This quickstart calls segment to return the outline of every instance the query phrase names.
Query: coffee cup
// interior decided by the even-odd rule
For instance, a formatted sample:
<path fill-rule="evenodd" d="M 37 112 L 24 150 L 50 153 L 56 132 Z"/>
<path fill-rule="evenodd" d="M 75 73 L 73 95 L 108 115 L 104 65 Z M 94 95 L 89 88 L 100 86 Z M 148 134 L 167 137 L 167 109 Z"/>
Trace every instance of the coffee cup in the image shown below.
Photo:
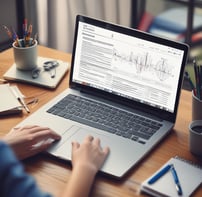
<path fill-rule="evenodd" d="M 202 156 L 202 120 L 195 120 L 191 122 L 189 126 L 189 144 L 190 152 L 194 154 L 195 155 Z"/>

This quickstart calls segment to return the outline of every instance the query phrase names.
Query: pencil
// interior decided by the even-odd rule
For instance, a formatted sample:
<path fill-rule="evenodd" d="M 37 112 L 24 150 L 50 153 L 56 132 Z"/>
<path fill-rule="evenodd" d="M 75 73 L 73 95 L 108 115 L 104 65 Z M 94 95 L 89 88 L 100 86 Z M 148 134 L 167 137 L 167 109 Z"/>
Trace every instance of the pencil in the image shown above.
<path fill-rule="evenodd" d="M 28 114 L 29 112 L 30 114 L 30 110 L 29 109 L 22 98 L 19 96 L 18 96 L 17 92 L 13 89 L 11 87 L 11 89 L 13 93 L 16 98 L 24 108 Z"/>
<path fill-rule="evenodd" d="M 199 67 L 197 65 L 196 60 L 193 61 L 194 69 L 195 77 L 196 91 L 196 96 L 200 99 L 201 99 L 200 92 L 200 81 L 199 77 L 200 79 L 199 72 Z"/>
<path fill-rule="evenodd" d="M 189 73 L 186 71 L 185 70 L 185 75 L 187 78 L 190 85 L 191 89 L 192 90 L 194 95 L 196 96 L 196 88 L 190 77 Z"/>

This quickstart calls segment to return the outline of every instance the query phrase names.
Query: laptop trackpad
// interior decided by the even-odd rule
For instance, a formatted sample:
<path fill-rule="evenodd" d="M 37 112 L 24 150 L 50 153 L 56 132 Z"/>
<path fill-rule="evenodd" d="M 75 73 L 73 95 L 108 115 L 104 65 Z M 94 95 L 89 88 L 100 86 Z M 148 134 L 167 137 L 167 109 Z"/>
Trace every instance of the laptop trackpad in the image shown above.
<path fill-rule="evenodd" d="M 129 143 L 131 142 L 124 143 L 124 140 L 118 139 L 118 137 L 111 135 L 111 136 L 107 134 L 99 132 L 99 130 L 95 129 L 87 128 L 83 128 L 75 126 L 72 126 L 72 128 L 66 132 L 62 138 L 62 144 L 60 141 L 60 145 L 54 151 L 50 151 L 52 154 L 63 159 L 71 160 L 71 156 L 72 146 L 71 142 L 74 141 L 78 141 L 76 142 L 82 143 L 86 136 L 91 135 L 95 138 L 100 138 L 101 142 L 101 147 L 104 147 L 109 146 L 110 150 L 110 153 L 101 169 L 101 171 L 114 176 L 120 177 L 124 175 L 128 169 L 130 169 L 140 157 L 141 155 L 141 150 L 140 152 L 141 147 L 140 145 L 134 146 L 134 143 Z"/>
<path fill-rule="evenodd" d="M 90 135 L 94 137 L 95 138 L 100 138 L 101 142 L 101 147 L 109 146 L 110 145 L 110 141 L 109 136 L 103 135 L 105 134 L 96 133 L 95 129 L 94 131 L 90 131 L 87 129 L 79 128 L 79 129 L 70 139 L 70 141 L 76 141 L 80 143 L 82 143 L 86 137 Z"/>
<path fill-rule="evenodd" d="M 101 142 L 101 147 L 109 146 L 110 145 L 110 141 L 109 136 L 105 136 L 103 133 L 103 135 L 94 131 L 90 131 L 90 129 L 86 129 L 77 127 L 78 126 L 74 126 L 69 130 L 62 136 L 62 140 L 59 143 L 57 147 L 51 148 L 50 152 L 54 155 L 60 157 L 64 159 L 71 160 L 71 156 L 72 144 L 70 144 L 74 141 L 81 143 L 83 142 L 86 136 L 90 135 L 94 137 L 95 138 L 100 138 Z"/>

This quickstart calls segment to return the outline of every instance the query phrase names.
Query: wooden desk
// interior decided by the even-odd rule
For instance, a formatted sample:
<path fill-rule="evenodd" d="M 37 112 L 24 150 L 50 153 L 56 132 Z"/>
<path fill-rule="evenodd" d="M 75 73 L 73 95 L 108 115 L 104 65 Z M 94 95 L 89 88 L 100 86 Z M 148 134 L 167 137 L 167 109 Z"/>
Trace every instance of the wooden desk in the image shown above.
<path fill-rule="evenodd" d="M 159 168 L 168 160 L 173 156 L 178 155 L 185 158 L 202 165 L 202 159 L 196 158 L 189 152 L 188 141 L 188 126 L 191 120 L 191 93 L 182 89 L 180 104 L 178 112 L 177 121 L 175 126 L 173 132 L 164 139 L 146 158 L 130 171 L 130 172 L 123 180 L 119 181 L 106 177 L 101 174 L 98 175 L 95 181 L 91 196 L 101 197 L 105 196 L 114 197 L 114 196 L 118 197 L 147 196 L 139 193 L 140 183 L 147 178 Z M 55 195 L 58 195 L 68 181 L 71 172 L 71 168 L 69 164 L 51 157 L 44 154 L 40 154 L 23 162 L 27 172 L 33 175 L 41 188 Z M 52 98 L 68 87 L 68 79 L 69 75 L 67 74 L 59 85 L 56 90 L 51 90 L 25 84 L 21 83 L 16 83 L 24 95 L 37 97 L 39 101 L 38 105 L 31 109 L 32 113 Z M 0 136 L 2 136 L 23 119 L 29 115 L 25 113 L 21 116 L 12 116 L 2 117 L 0 120 Z M 69 54 L 40 46 L 39 47 L 39 55 L 42 56 L 59 59 L 70 62 L 71 58 Z M 13 59 L 12 48 L 0 54 L 0 77 L 2 77 L 5 72 L 13 63 Z M 194 196 L 202 196 L 202 188 L 200 187 Z"/>

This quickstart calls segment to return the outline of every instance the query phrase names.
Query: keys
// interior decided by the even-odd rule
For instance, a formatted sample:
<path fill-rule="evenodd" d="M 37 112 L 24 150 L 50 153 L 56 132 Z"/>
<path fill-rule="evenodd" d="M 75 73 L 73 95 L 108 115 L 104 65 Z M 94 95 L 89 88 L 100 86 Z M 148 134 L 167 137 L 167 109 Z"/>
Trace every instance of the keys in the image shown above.
<path fill-rule="evenodd" d="M 69 119 L 100 129 L 103 129 L 109 132 L 132 140 L 137 141 L 143 144 L 163 125 L 154 121 L 141 116 L 112 107 L 102 103 L 97 102 L 84 98 L 73 95 L 70 94 L 59 102 L 54 106 L 47 111 L 48 112 Z"/>

